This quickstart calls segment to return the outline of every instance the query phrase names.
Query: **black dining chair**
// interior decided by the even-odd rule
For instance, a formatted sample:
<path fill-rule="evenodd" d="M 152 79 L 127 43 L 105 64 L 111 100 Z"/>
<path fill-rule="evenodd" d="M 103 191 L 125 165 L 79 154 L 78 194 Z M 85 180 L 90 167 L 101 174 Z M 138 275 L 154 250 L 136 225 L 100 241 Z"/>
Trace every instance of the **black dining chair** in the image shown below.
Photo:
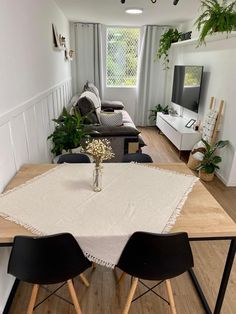
<path fill-rule="evenodd" d="M 154 288 L 165 281 L 169 300 L 168 301 L 161 297 L 165 301 L 170 305 L 172 314 L 177 314 L 171 286 L 169 279 L 178 276 L 193 267 L 193 258 L 189 242 L 187 233 L 158 234 L 143 232 L 135 232 L 128 241 L 122 253 L 117 265 L 123 272 L 120 279 L 126 274 L 132 275 L 132 283 L 124 309 L 122 314 L 128 314 L 131 304 L 131 303 L 148 292 L 151 291 L 156 294 L 153 290 Z M 137 286 L 139 280 L 148 290 L 140 296 L 133 300 L 133 299 Z M 150 288 L 144 283 L 141 280 L 161 281 L 154 286 Z"/>
<path fill-rule="evenodd" d="M 85 270 L 91 266 L 92 264 L 84 255 L 79 245 L 73 236 L 69 233 L 62 233 L 54 235 L 38 237 L 18 236 L 15 237 L 8 265 L 8 273 L 14 276 L 18 279 L 25 282 L 33 284 L 33 287 L 30 302 L 29 302 L 27 314 L 31 314 L 36 307 L 43 302 L 41 302 L 35 306 L 36 301 L 39 288 L 40 285 L 54 284 L 64 282 L 61 286 L 67 283 L 70 294 L 77 314 L 81 314 L 81 310 L 75 291 L 72 279 L 78 275 L 82 274 Z"/>
<path fill-rule="evenodd" d="M 147 154 L 141 153 L 132 153 L 128 154 L 125 154 L 123 157 L 122 162 L 128 163 L 130 162 L 147 163 L 153 163 L 153 161 L 151 157 Z"/>
<path fill-rule="evenodd" d="M 57 162 L 58 164 L 65 163 L 90 163 L 90 160 L 88 156 L 84 154 L 80 153 L 73 153 L 71 154 L 64 154 L 60 156 Z"/>

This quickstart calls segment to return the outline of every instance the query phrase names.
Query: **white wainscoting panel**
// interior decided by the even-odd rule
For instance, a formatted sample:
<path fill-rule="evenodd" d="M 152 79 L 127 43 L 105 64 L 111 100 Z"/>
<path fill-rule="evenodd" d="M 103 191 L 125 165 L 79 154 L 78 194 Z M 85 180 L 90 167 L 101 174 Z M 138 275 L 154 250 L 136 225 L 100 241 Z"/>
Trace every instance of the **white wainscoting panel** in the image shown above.
<path fill-rule="evenodd" d="M 10 128 L 9 123 L 3 124 L 5 125 L 0 126 L 0 141 L 1 145 L 0 164 L 0 191 L 2 191 L 8 182 L 14 175 L 16 171 L 16 164 L 15 162 L 13 149 L 10 132 Z"/>
<path fill-rule="evenodd" d="M 15 158 L 16 169 L 19 169 L 22 164 L 24 163 L 28 163 L 29 161 L 29 157 L 27 141 L 26 130 L 25 122 L 24 117 L 24 113 L 21 114 L 15 117 L 9 122 L 10 124 L 11 135 L 12 141 L 13 151 Z"/>
<path fill-rule="evenodd" d="M 25 122 L 27 138 L 28 147 L 29 157 L 29 163 L 36 163 L 40 162 L 39 157 L 39 151 L 37 139 L 36 124 L 36 118 L 34 106 L 33 106 L 24 112 L 25 118 Z"/>
<path fill-rule="evenodd" d="M 1 145 L 0 164 L 0 191 L 1 193 L 6 185 L 23 164 L 30 163 L 38 163 L 51 162 L 52 156 L 50 151 L 51 145 L 47 138 L 54 130 L 55 124 L 52 120 L 53 118 L 57 118 L 61 113 L 63 106 L 67 106 L 72 96 L 71 79 L 67 79 L 59 84 L 39 94 L 8 112 L 0 117 L 0 141 Z"/>

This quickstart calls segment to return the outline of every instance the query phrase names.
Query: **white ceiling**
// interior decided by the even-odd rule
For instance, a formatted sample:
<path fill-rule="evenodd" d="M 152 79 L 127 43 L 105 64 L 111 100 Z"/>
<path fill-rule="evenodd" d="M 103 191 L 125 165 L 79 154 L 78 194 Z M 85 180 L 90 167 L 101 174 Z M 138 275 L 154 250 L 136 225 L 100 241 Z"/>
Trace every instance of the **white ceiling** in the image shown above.
<path fill-rule="evenodd" d="M 138 26 L 147 24 L 168 25 L 175 25 L 195 18 L 198 12 L 201 0 L 179 0 L 178 5 L 174 6 L 173 4 L 173 0 L 157 0 L 157 3 L 153 4 L 152 5 L 151 0 L 126 0 L 126 4 L 121 4 L 120 0 L 55 0 L 66 16 L 70 21 L 93 22 L 109 25 L 129 25 Z M 138 16 L 132 16 L 125 13 L 125 8 L 132 8 L 134 7 L 143 8 L 144 10 L 143 14 Z"/>

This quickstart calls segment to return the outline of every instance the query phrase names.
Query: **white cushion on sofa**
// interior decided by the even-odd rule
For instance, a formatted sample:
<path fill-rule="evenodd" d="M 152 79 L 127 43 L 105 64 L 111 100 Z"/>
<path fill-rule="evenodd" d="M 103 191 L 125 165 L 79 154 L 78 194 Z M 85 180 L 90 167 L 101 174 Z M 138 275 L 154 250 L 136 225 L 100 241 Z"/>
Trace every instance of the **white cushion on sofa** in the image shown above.
<path fill-rule="evenodd" d="M 100 120 L 102 125 L 109 126 L 121 126 L 123 124 L 123 120 L 122 117 L 123 117 L 121 112 L 100 112 Z"/>

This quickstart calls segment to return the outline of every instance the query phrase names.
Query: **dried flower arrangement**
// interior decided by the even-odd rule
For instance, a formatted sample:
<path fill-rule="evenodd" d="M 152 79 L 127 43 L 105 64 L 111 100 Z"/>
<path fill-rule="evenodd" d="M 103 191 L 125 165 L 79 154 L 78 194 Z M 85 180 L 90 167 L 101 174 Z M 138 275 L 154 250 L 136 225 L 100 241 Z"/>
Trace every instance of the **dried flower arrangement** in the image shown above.
<path fill-rule="evenodd" d="M 92 141 L 87 144 L 87 145 L 83 150 L 83 152 L 88 154 L 92 156 L 96 165 L 96 167 L 99 167 L 100 163 L 101 163 L 105 160 L 107 160 L 111 159 L 115 156 L 112 150 L 112 148 L 109 141 L 106 139 L 93 139 Z"/>

